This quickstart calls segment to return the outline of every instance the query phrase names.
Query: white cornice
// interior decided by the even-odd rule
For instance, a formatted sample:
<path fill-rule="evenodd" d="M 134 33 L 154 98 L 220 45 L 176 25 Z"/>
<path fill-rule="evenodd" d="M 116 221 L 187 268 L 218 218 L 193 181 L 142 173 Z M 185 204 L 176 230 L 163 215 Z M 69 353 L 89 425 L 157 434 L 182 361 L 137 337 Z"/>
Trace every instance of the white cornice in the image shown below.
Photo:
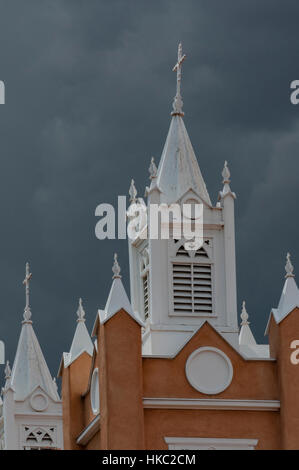
<path fill-rule="evenodd" d="M 278 411 L 280 408 L 280 401 L 276 400 L 256 400 L 222 399 L 201 399 L 179 398 L 143 398 L 143 404 L 144 408 L 161 409 L 189 409 L 232 410 L 268 411 Z"/>
<path fill-rule="evenodd" d="M 81 432 L 76 441 L 77 444 L 83 446 L 87 444 L 92 438 L 100 428 L 100 415 L 97 415 L 85 429 Z"/>

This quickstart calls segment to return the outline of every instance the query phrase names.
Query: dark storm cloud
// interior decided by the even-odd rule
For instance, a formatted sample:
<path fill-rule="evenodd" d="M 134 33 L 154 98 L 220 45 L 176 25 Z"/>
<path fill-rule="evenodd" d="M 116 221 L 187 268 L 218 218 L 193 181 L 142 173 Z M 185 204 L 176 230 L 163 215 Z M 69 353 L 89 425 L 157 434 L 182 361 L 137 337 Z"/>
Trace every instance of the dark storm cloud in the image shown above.
<path fill-rule="evenodd" d="M 297 209 L 298 183 L 299 108 L 291 105 L 289 99 L 289 83 L 299 77 L 298 54 L 299 35 L 297 25 L 299 6 L 296 1 L 164 1 L 160 2 L 134 1 L 22 1 L 0 2 L 0 79 L 6 83 L 6 105 L 0 107 L 0 144 L 1 270 L 1 334 L 6 341 L 8 357 L 13 361 L 24 304 L 24 292 L 21 284 L 27 258 L 33 271 L 32 306 L 34 325 L 52 372 L 56 372 L 62 351 L 69 349 L 75 327 L 75 315 L 78 297 L 83 296 L 89 327 L 93 324 L 97 308 L 104 306 L 111 282 L 112 255 L 115 250 L 119 252 L 125 283 L 128 288 L 127 245 L 125 241 L 97 241 L 94 235 L 94 208 L 101 202 L 116 203 L 117 194 L 127 194 L 130 180 L 133 176 L 141 196 L 148 181 L 147 169 L 152 154 L 159 158 L 168 130 L 172 98 L 175 91 L 175 75 L 170 71 L 175 62 L 177 44 L 180 39 L 188 56 L 183 71 L 183 93 L 186 124 L 213 202 L 221 188 L 221 171 L 225 158 L 229 161 L 232 177 L 232 187 L 238 197 L 236 206 L 238 289 L 239 304 L 246 297 L 252 328 L 261 341 L 270 307 L 276 305 L 282 288 L 285 252 L 291 250 L 295 265 L 299 266 Z"/>

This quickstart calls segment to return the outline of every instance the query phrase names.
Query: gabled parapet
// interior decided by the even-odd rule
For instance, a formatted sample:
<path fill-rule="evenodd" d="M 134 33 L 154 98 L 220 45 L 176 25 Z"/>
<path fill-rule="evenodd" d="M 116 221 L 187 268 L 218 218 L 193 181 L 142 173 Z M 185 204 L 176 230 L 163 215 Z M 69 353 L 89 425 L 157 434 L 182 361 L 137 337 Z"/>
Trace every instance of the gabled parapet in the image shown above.
<path fill-rule="evenodd" d="M 299 364 L 292 362 L 293 344 L 299 340 L 299 297 L 298 288 L 294 276 L 294 270 L 288 253 L 286 267 L 286 278 L 279 304 L 277 309 L 272 309 L 266 330 L 266 332 L 269 336 L 270 351 L 271 357 L 276 359 L 279 389 L 279 396 L 281 403 L 281 413 L 280 411 L 282 449 L 299 449 L 299 418 L 298 401 L 299 379 Z"/>

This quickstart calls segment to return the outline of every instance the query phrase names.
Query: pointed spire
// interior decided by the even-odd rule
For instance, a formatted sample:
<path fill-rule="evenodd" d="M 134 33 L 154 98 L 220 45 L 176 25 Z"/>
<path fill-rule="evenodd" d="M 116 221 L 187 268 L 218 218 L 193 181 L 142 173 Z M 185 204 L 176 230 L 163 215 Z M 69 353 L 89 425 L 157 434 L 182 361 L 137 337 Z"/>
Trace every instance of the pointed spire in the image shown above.
<path fill-rule="evenodd" d="M 136 203 L 137 190 L 136 189 L 135 184 L 133 179 L 132 178 L 131 183 L 129 190 L 130 202 L 132 203 Z"/>
<path fill-rule="evenodd" d="M 154 160 L 154 156 L 153 158 L 152 156 L 151 161 L 149 168 L 150 178 L 151 180 L 156 178 L 157 176 L 157 168 Z"/>
<path fill-rule="evenodd" d="M 245 301 L 243 301 L 242 304 L 241 321 L 242 319 L 241 326 L 239 337 L 239 345 L 242 346 L 247 345 L 245 346 L 250 346 L 256 345 L 256 342 L 252 332 L 249 325 L 248 318 L 249 316 L 247 312 L 246 307 Z"/>
<path fill-rule="evenodd" d="M 184 114 L 182 110 L 183 104 L 183 102 L 181 94 L 181 74 L 182 64 L 186 57 L 187 56 L 182 54 L 182 43 L 179 43 L 178 48 L 178 59 L 176 64 L 173 68 L 173 71 L 176 71 L 177 73 L 176 94 L 173 103 L 173 110 L 172 115 L 178 115 L 183 116 Z"/>
<path fill-rule="evenodd" d="M 91 340 L 90 335 L 86 327 L 85 320 L 85 312 L 82 304 L 82 300 L 80 297 L 79 301 L 79 305 L 77 311 L 77 324 L 75 332 L 69 353 L 63 353 L 63 359 L 61 362 L 58 374 L 60 376 L 64 365 L 65 369 L 83 353 L 86 352 L 91 357 L 93 353 L 93 344 Z M 54 385 L 57 387 L 56 382 Z"/>
<path fill-rule="evenodd" d="M 290 255 L 290 253 L 287 253 L 286 260 L 287 260 L 286 262 L 285 269 L 286 273 L 285 277 L 287 278 L 291 277 L 295 277 L 293 272 L 294 270 L 294 268 L 291 262 Z"/>
<path fill-rule="evenodd" d="M 114 263 L 112 269 L 113 274 L 113 279 L 120 278 L 122 278 L 121 277 L 120 273 L 121 269 L 119 265 L 117 257 L 117 253 L 115 253 L 114 256 Z"/>
<path fill-rule="evenodd" d="M 248 318 L 249 316 L 246 309 L 246 305 L 245 301 L 243 301 L 242 306 L 242 311 L 240 316 L 242 321 L 241 324 L 241 326 L 245 325 L 249 325 Z"/>
<path fill-rule="evenodd" d="M 5 379 L 8 380 L 11 378 L 11 370 L 10 365 L 8 360 L 6 363 L 6 364 L 4 372 L 5 374 Z"/>
<path fill-rule="evenodd" d="M 23 283 L 25 286 L 25 291 L 26 303 L 23 316 L 24 318 L 24 322 L 31 322 L 31 315 L 30 304 L 30 296 L 29 283 L 32 277 L 32 275 L 29 268 L 29 264 L 27 261 L 26 265 L 25 276 L 25 280 L 24 278 Z"/>
<path fill-rule="evenodd" d="M 82 303 L 82 298 L 79 298 L 79 303 L 77 311 L 77 318 L 78 316 L 77 322 L 85 322 L 85 312 Z"/>
<path fill-rule="evenodd" d="M 287 253 L 286 259 L 285 272 L 286 270 L 285 280 L 279 303 L 277 308 L 272 308 L 269 319 L 268 324 L 266 328 L 266 333 L 267 335 L 270 322 L 271 315 L 273 315 L 277 324 L 278 324 L 296 308 L 299 308 L 299 291 L 298 287 L 296 283 L 294 272 L 294 267 L 291 262 L 290 253 Z"/>

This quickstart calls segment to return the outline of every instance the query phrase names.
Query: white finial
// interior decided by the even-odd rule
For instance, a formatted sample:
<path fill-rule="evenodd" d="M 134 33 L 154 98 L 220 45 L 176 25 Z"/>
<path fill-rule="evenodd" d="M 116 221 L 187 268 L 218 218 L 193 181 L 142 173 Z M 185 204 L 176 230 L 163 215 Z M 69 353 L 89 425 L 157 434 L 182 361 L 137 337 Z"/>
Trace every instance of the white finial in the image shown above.
<path fill-rule="evenodd" d="M 53 379 L 53 383 L 56 389 L 57 391 L 58 389 L 58 385 L 57 384 L 55 376 Z"/>
<path fill-rule="evenodd" d="M 152 156 L 150 165 L 149 167 L 150 179 L 153 179 L 157 177 L 157 168 L 154 160 L 154 156 L 153 158 Z"/>
<path fill-rule="evenodd" d="M 229 184 L 230 182 L 230 171 L 228 167 L 227 161 L 225 161 L 224 166 L 222 173 L 223 181 L 224 184 Z"/>
<path fill-rule="evenodd" d="M 114 256 L 114 263 L 112 269 L 113 274 L 113 279 L 122 277 L 120 275 L 120 273 L 121 269 L 118 263 L 117 257 L 117 253 L 115 253 Z"/>
<path fill-rule="evenodd" d="M 6 363 L 6 364 L 4 372 L 5 374 L 5 378 L 6 380 L 10 379 L 11 375 L 11 370 L 10 365 L 8 360 Z"/>
<path fill-rule="evenodd" d="M 25 289 L 26 303 L 23 316 L 24 318 L 24 322 L 31 322 L 31 313 L 29 301 L 29 297 L 30 293 L 29 288 L 29 283 L 32 277 L 32 275 L 30 272 L 29 268 L 29 264 L 27 261 L 26 265 L 25 278 L 23 281 L 24 286 L 25 284 Z"/>
<path fill-rule="evenodd" d="M 287 253 L 286 260 L 287 258 L 286 266 L 285 264 L 286 276 L 285 276 L 286 278 L 291 277 L 295 277 L 293 272 L 294 270 L 294 268 L 291 262 L 290 255 L 290 253 Z"/>
<path fill-rule="evenodd" d="M 77 312 L 77 316 L 78 316 L 77 322 L 85 322 L 85 312 L 83 308 L 82 301 L 81 297 L 79 300 L 79 304 Z"/>
<path fill-rule="evenodd" d="M 136 201 L 137 192 L 134 181 L 132 178 L 131 183 L 129 190 L 130 200 L 131 203 L 135 203 Z"/>
<path fill-rule="evenodd" d="M 242 320 L 241 325 L 247 325 L 249 324 L 248 319 L 249 316 L 246 310 L 246 306 L 245 301 L 243 301 L 242 306 L 242 311 L 241 316 L 240 314 Z"/>
<path fill-rule="evenodd" d="M 178 48 L 178 59 L 176 65 L 172 68 L 174 69 L 172 70 L 177 72 L 177 84 L 176 95 L 173 102 L 173 110 L 172 115 L 178 115 L 183 116 L 184 114 L 182 110 L 183 105 L 183 101 L 181 95 L 181 74 L 182 64 L 186 57 L 187 56 L 182 54 L 182 45 L 183 44 L 179 43 Z"/>

